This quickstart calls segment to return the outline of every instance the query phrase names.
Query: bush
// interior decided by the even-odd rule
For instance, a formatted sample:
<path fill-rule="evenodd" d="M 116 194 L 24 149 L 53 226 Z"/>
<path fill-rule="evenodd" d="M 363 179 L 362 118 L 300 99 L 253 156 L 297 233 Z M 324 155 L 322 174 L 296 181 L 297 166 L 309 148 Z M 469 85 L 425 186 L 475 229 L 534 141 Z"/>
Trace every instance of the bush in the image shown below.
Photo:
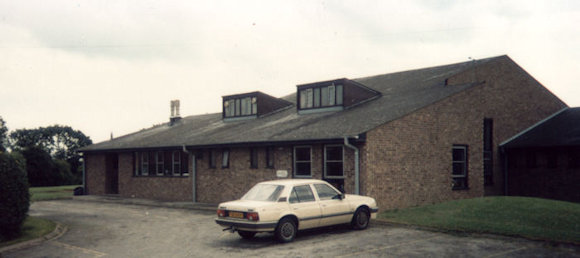
<path fill-rule="evenodd" d="M 29 189 L 24 160 L 21 156 L 8 154 L 4 153 L 0 153 L 0 237 L 0 241 L 4 241 L 18 236 L 21 232 L 24 221 L 26 219 L 30 203 Z"/>

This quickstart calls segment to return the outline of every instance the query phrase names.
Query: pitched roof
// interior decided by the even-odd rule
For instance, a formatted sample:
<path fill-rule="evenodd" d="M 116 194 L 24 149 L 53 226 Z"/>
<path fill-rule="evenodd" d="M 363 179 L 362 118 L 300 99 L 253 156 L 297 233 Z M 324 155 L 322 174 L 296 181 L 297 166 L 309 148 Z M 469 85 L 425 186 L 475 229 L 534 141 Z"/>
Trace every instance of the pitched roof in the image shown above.
<path fill-rule="evenodd" d="M 293 107 L 256 119 L 237 121 L 222 121 L 222 113 L 188 116 L 171 126 L 167 123 L 111 140 L 91 145 L 79 151 L 124 150 L 142 148 L 156 148 L 185 146 L 196 147 L 221 145 L 250 144 L 281 142 L 339 140 L 344 137 L 349 137 L 362 134 L 378 126 L 394 120 L 473 86 L 473 83 L 458 85 L 446 85 L 446 79 L 474 67 L 499 59 L 509 59 L 506 55 L 480 60 L 387 74 L 354 79 L 354 81 L 381 93 L 380 97 L 353 107 L 342 110 L 307 114 L 298 114 L 296 108 L 296 93 L 288 95 L 284 99 L 293 103 Z"/>
<path fill-rule="evenodd" d="M 502 147 L 509 148 L 540 147 L 555 147 L 580 146 L 580 107 L 574 108 L 567 108 L 551 117 L 538 123 L 521 134 L 501 144 Z"/>

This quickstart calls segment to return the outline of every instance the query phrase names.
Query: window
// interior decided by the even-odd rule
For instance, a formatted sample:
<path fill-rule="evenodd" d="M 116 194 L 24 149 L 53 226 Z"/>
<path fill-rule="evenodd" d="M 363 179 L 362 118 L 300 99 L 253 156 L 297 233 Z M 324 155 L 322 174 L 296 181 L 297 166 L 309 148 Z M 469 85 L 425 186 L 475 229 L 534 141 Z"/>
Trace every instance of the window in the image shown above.
<path fill-rule="evenodd" d="M 254 169 L 258 168 L 258 152 L 256 148 L 250 148 L 250 168 L 254 168 Z"/>
<path fill-rule="evenodd" d="M 316 184 L 314 185 L 317 192 L 320 200 L 325 200 L 334 199 L 340 194 L 326 184 Z"/>
<path fill-rule="evenodd" d="M 142 152 L 141 155 L 141 175 L 147 176 L 149 173 L 149 156 L 147 152 Z"/>
<path fill-rule="evenodd" d="M 266 148 L 266 167 L 269 168 L 274 168 L 274 147 L 270 147 L 272 146 Z"/>
<path fill-rule="evenodd" d="M 289 203 L 293 203 L 308 202 L 315 201 L 315 198 L 311 189 L 309 185 L 304 185 L 302 186 L 298 186 L 294 187 L 290 195 Z"/>
<path fill-rule="evenodd" d="M 181 151 L 173 151 L 172 154 L 172 173 L 175 175 L 180 175 L 181 173 Z"/>
<path fill-rule="evenodd" d="M 164 157 L 163 152 L 155 152 L 156 171 L 156 174 L 159 175 L 163 175 L 164 173 Z"/>
<path fill-rule="evenodd" d="M 489 118 L 484 119 L 483 137 L 484 149 L 483 147 L 484 175 L 484 185 L 493 185 L 493 120 Z"/>
<path fill-rule="evenodd" d="M 311 147 L 309 146 L 299 146 L 294 148 L 294 175 L 297 177 L 311 177 Z"/>
<path fill-rule="evenodd" d="M 331 84 L 326 86 L 309 88 L 299 90 L 299 95 L 298 95 L 300 99 L 299 104 L 300 104 L 299 109 L 306 109 L 337 106 L 342 106 L 343 102 L 343 86 Z"/>
<path fill-rule="evenodd" d="M 325 146 L 324 167 L 325 178 L 344 178 L 343 165 L 343 145 L 331 145 L 329 146 Z"/>
<path fill-rule="evenodd" d="M 222 168 L 229 168 L 229 157 L 230 153 L 229 149 L 223 149 L 222 152 Z"/>
<path fill-rule="evenodd" d="M 454 145 L 452 149 L 452 177 L 453 183 L 452 190 L 467 189 L 468 187 L 468 181 L 467 183 L 468 175 L 468 163 L 467 165 L 468 145 Z"/>
<path fill-rule="evenodd" d="M 209 160 L 209 167 L 212 168 L 216 168 L 216 158 L 215 151 L 212 149 L 210 149 L 208 154 Z"/>
<path fill-rule="evenodd" d="M 231 117 L 246 116 L 251 116 L 257 114 L 257 98 L 253 96 L 247 96 L 249 97 L 232 98 L 228 99 L 224 99 L 223 104 L 224 102 L 224 114 L 223 112 L 225 118 Z"/>

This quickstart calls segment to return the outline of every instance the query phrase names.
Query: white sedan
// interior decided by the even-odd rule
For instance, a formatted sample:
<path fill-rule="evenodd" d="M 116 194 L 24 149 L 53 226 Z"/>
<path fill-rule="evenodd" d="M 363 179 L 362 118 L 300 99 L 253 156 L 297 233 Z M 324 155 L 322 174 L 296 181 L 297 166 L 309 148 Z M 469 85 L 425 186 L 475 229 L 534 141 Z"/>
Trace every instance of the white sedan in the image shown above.
<path fill-rule="evenodd" d="M 218 205 L 216 223 L 233 232 L 237 231 L 242 238 L 251 238 L 258 232 L 274 232 L 276 238 L 281 242 L 292 242 L 298 230 L 350 223 L 354 229 L 366 229 L 371 218 L 375 219 L 378 209 L 375 199 L 359 195 L 343 194 L 325 181 L 312 179 L 289 179 L 262 182 L 254 186 L 239 200 L 222 203 Z"/>

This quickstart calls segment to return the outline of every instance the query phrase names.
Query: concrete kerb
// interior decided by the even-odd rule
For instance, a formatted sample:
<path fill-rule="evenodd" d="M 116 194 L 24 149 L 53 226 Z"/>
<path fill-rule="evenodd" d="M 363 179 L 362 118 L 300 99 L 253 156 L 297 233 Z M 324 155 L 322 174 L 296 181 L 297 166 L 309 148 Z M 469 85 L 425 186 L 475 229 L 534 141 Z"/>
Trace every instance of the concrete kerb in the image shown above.
<path fill-rule="evenodd" d="M 167 202 L 154 200 L 134 198 L 124 198 L 116 196 L 102 196 L 86 195 L 84 196 L 74 196 L 72 200 L 79 201 L 99 202 L 106 203 L 113 203 L 135 205 L 158 207 L 174 208 L 179 209 L 185 209 L 207 211 L 211 211 L 215 212 L 217 208 L 217 204 L 196 203 L 190 202 Z"/>
<path fill-rule="evenodd" d="M 55 229 L 51 232 L 45 235 L 38 238 L 18 243 L 8 246 L 0 248 L 0 258 L 3 253 L 28 247 L 33 246 L 45 241 L 55 240 L 61 237 L 68 229 L 65 225 L 62 224 L 55 221 L 56 225 Z"/>

